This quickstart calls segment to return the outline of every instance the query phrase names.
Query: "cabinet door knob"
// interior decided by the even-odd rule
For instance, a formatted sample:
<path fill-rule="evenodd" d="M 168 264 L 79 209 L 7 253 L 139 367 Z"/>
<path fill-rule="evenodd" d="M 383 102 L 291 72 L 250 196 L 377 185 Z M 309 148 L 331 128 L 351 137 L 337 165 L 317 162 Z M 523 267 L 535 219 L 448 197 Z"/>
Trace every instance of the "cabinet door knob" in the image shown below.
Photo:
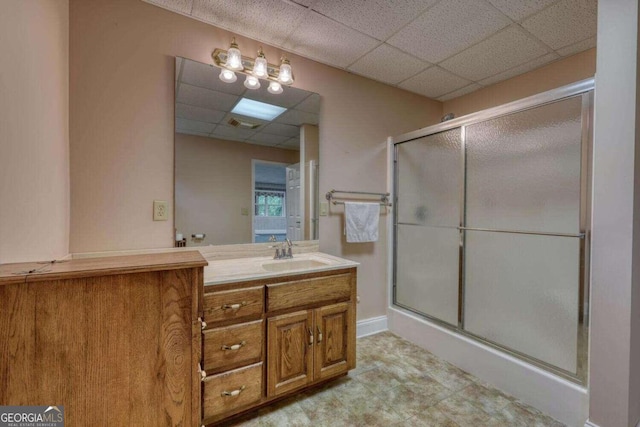
<path fill-rule="evenodd" d="M 223 304 L 221 308 L 224 310 L 228 310 L 229 309 L 233 310 L 237 310 L 247 305 L 247 302 L 245 301 L 240 302 L 242 303 L 230 304 Z"/>
<path fill-rule="evenodd" d="M 323 335 L 319 326 L 317 326 L 318 338 L 317 343 L 321 343 L 323 338 Z"/>
<path fill-rule="evenodd" d="M 207 324 L 202 318 L 198 317 L 198 320 L 201 324 L 201 329 L 204 330 L 207 326 Z"/>
<path fill-rule="evenodd" d="M 223 345 L 221 346 L 221 350 L 226 351 L 231 350 L 233 351 L 238 350 L 245 345 L 246 345 L 246 341 L 241 341 L 240 343 L 229 346 L 227 345 Z"/>
<path fill-rule="evenodd" d="M 246 388 L 245 384 L 238 389 L 231 391 L 222 391 L 221 394 L 222 397 L 230 397 L 237 396 Z"/>
<path fill-rule="evenodd" d="M 309 338 L 309 346 L 312 346 L 314 342 L 314 340 L 313 333 L 311 328 L 308 328 Z"/>

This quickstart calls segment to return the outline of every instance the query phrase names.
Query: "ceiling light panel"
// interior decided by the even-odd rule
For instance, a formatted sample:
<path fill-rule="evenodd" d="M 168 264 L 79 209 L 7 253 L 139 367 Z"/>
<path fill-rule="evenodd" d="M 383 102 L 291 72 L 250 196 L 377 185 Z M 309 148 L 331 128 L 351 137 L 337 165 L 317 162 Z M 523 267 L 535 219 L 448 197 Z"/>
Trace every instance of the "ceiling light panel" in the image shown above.
<path fill-rule="evenodd" d="M 219 123 L 224 117 L 226 113 L 222 111 L 213 110 L 205 108 L 185 104 L 177 103 L 175 109 L 176 107 L 176 116 L 182 118 L 204 122 L 215 123 Z"/>
<path fill-rule="evenodd" d="M 380 40 L 385 40 L 429 7 L 434 4 L 437 0 L 319 0 L 312 4 L 312 9 L 347 26 Z"/>
<path fill-rule="evenodd" d="M 361 58 L 347 69 L 373 79 L 393 84 L 396 84 L 416 74 L 431 65 L 427 62 L 414 57 L 386 44 L 382 44 Z"/>
<path fill-rule="evenodd" d="M 503 14 L 487 3 L 476 0 L 447 0 L 438 3 L 393 36 L 386 42 L 431 63 L 437 63 L 480 41 L 495 32 L 509 25 L 511 21 Z"/>
<path fill-rule="evenodd" d="M 550 51 L 538 41 L 534 39 L 521 30 L 518 25 L 514 25 L 503 31 L 498 33 L 478 44 L 442 62 L 440 66 L 456 74 L 474 81 L 478 81 L 493 75 L 498 74 L 511 68 L 525 63 L 548 53 Z"/>
<path fill-rule="evenodd" d="M 557 49 L 573 44 L 588 38 L 596 36 L 597 16 L 597 0 L 563 0 L 558 3 L 523 21 L 522 26 L 552 48 Z"/>
<path fill-rule="evenodd" d="M 246 98 L 242 98 L 231 111 L 233 113 L 240 114 L 249 117 L 270 121 L 282 114 L 287 109 L 278 106 L 261 102 Z"/>
<path fill-rule="evenodd" d="M 292 2 L 286 2 L 279 0 L 219 0 L 215 1 L 207 0 L 194 0 L 192 12 L 192 16 L 226 29 L 270 44 L 281 45 L 285 40 L 292 29 L 296 27 L 308 10 L 304 7 L 297 5 Z"/>
<path fill-rule="evenodd" d="M 205 108 L 222 111 L 229 111 L 238 101 L 239 97 L 237 96 L 211 90 L 182 83 L 179 83 L 178 92 L 176 98 L 176 102 L 186 104 L 193 105 Z"/>
<path fill-rule="evenodd" d="M 380 43 L 372 38 L 329 19 L 317 13 L 309 13 L 304 19 L 301 25 L 291 34 L 284 47 L 306 56 L 327 64 L 345 68 Z"/>
<path fill-rule="evenodd" d="M 508 16 L 515 21 L 519 21 L 557 2 L 557 0 L 522 0 L 518 1 L 512 0 L 489 0 L 493 5 Z"/>
<path fill-rule="evenodd" d="M 434 66 L 403 82 L 399 86 L 406 89 L 426 96 L 434 99 L 445 94 L 469 85 L 471 82 Z"/>

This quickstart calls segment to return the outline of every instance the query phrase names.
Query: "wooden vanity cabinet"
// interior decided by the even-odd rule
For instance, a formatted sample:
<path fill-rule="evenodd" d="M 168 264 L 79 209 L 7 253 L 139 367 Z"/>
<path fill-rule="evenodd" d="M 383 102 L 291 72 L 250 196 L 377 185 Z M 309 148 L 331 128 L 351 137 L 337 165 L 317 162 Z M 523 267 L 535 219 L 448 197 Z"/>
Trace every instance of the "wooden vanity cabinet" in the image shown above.
<path fill-rule="evenodd" d="M 355 346 L 356 268 L 344 269 L 219 285 L 205 286 L 204 319 L 207 325 L 203 332 L 203 365 L 207 374 L 203 381 L 203 424 L 212 424 L 222 422 L 235 415 L 249 411 L 277 399 L 344 374 L 355 367 Z"/>

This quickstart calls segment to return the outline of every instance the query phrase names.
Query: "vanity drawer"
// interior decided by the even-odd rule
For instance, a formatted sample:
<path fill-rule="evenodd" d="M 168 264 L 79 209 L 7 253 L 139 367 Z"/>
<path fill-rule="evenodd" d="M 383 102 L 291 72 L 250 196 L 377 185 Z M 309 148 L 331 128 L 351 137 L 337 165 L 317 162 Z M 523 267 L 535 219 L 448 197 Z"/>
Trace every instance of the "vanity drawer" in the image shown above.
<path fill-rule="evenodd" d="M 258 361 L 262 358 L 263 340 L 263 320 L 212 329 L 203 331 L 203 362 L 205 371 L 219 371 L 230 366 L 237 366 L 245 362 L 245 364 Z"/>
<path fill-rule="evenodd" d="M 208 418 L 217 417 L 223 414 L 234 412 L 234 410 L 258 401 L 262 398 L 263 371 L 262 370 L 263 364 L 261 362 L 257 364 L 216 375 L 210 376 L 204 379 L 203 406 L 205 424 Z"/>
<path fill-rule="evenodd" d="M 335 302 L 347 300 L 351 297 L 351 274 L 347 273 L 337 275 L 308 279 L 287 283 L 267 285 L 267 311 L 273 311 L 307 305 L 333 301 Z"/>
<path fill-rule="evenodd" d="M 262 316 L 264 304 L 264 293 L 263 286 L 249 288 L 214 292 L 204 294 L 204 318 L 205 322 L 210 323 L 251 317 L 258 318 Z"/>

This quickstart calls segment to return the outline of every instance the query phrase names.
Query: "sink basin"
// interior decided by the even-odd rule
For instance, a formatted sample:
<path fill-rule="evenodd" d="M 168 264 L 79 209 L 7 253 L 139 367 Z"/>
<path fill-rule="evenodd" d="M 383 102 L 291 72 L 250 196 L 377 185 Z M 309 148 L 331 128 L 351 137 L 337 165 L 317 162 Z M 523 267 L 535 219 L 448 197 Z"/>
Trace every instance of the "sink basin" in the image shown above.
<path fill-rule="evenodd" d="M 312 269 L 329 265 L 328 263 L 313 259 L 289 259 L 287 260 L 283 260 L 268 262 L 262 264 L 262 268 L 268 271 L 273 272 L 281 272 L 301 270 Z"/>

